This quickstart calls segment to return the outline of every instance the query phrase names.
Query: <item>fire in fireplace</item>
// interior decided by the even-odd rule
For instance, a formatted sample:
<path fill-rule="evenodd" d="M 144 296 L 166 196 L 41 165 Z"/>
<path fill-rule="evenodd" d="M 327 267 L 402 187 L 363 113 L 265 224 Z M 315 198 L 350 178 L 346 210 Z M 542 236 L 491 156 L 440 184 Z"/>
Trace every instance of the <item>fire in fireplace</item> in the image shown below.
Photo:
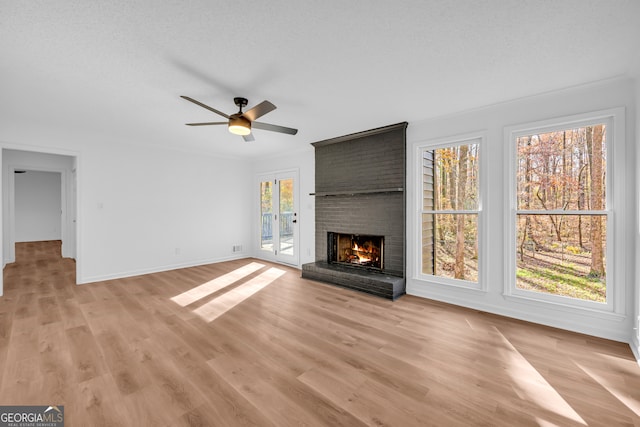
<path fill-rule="evenodd" d="M 328 259 L 329 263 L 334 263 L 367 268 L 379 270 L 383 270 L 383 256 L 384 236 L 362 235 L 328 232 Z"/>

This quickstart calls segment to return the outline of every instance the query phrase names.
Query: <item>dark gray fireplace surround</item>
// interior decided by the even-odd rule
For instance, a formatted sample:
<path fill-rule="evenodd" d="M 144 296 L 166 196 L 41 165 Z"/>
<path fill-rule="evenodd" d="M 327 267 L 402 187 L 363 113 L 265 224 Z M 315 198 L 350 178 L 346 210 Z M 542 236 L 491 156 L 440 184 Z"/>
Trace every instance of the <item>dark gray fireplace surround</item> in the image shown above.
<path fill-rule="evenodd" d="M 316 261 L 302 266 L 302 277 L 325 282 L 395 300 L 405 293 L 405 226 L 406 132 L 407 122 L 397 124 L 317 142 L 312 144 L 315 148 L 315 245 Z M 328 259 L 328 243 L 330 233 L 357 235 L 384 236 L 383 266 L 382 270 L 369 268 L 365 265 L 334 263 Z"/>

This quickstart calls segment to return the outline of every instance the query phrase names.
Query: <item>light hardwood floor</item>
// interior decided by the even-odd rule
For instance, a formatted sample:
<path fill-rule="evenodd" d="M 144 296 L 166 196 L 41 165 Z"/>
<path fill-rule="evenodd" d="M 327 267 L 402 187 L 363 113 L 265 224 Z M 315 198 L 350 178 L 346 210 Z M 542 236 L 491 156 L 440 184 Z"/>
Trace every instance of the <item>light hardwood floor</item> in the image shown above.
<path fill-rule="evenodd" d="M 407 296 L 394 302 L 302 279 L 298 270 L 253 259 L 235 261 L 80 286 L 74 285 L 75 262 L 61 259 L 59 242 L 17 244 L 17 262 L 4 270 L 5 295 L 0 300 L 0 405 L 65 405 L 66 426 L 298 426 L 476 426 L 640 426 L 640 370 L 627 345 Z"/>

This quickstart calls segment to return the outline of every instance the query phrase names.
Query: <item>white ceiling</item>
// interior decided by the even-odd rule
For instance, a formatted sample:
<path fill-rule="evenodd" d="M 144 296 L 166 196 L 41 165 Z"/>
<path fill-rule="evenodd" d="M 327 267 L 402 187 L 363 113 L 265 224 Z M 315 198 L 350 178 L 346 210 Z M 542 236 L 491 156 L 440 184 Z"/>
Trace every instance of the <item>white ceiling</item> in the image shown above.
<path fill-rule="evenodd" d="M 640 76 L 640 1 L 534 0 L 403 0 L 243 1 L 117 0 L 89 2 L 85 0 L 31 1 L 0 0 L 0 141 L 8 142 L 1 129 L 36 126 L 68 140 L 96 139 L 246 157 L 264 156 L 308 147 L 311 142 L 404 121 L 416 121 L 535 94 L 623 75 Z M 297 136 L 255 130 L 256 142 L 248 143 L 221 127 L 186 127 L 184 122 L 217 121 L 221 118 L 178 97 L 187 95 L 228 113 L 236 112 L 233 96 L 247 96 L 250 107 L 267 98 L 279 108 L 259 120 L 300 129 Z"/>

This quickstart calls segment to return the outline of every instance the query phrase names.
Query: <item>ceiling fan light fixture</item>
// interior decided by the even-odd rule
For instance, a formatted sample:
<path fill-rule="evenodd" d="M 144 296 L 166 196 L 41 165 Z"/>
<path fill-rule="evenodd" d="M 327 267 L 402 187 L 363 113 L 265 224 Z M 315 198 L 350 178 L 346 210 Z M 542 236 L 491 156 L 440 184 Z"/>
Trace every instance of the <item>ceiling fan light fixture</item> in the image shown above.
<path fill-rule="evenodd" d="M 276 109 L 275 105 L 266 100 L 256 105 L 244 113 L 242 109 L 247 106 L 248 102 L 246 98 L 238 97 L 234 98 L 234 103 L 239 107 L 239 111 L 234 114 L 228 115 L 196 100 L 187 96 L 180 97 L 225 118 L 227 121 L 195 123 L 188 123 L 185 125 L 192 126 L 227 125 L 229 132 L 243 137 L 244 141 L 249 142 L 255 140 L 252 135 L 252 126 L 257 129 L 286 134 L 295 135 L 299 130 L 291 128 L 256 121 L 255 120 Z"/>
<path fill-rule="evenodd" d="M 249 120 L 241 116 L 231 116 L 229 120 L 228 128 L 231 133 L 238 135 L 245 136 L 251 134 L 251 124 Z"/>

